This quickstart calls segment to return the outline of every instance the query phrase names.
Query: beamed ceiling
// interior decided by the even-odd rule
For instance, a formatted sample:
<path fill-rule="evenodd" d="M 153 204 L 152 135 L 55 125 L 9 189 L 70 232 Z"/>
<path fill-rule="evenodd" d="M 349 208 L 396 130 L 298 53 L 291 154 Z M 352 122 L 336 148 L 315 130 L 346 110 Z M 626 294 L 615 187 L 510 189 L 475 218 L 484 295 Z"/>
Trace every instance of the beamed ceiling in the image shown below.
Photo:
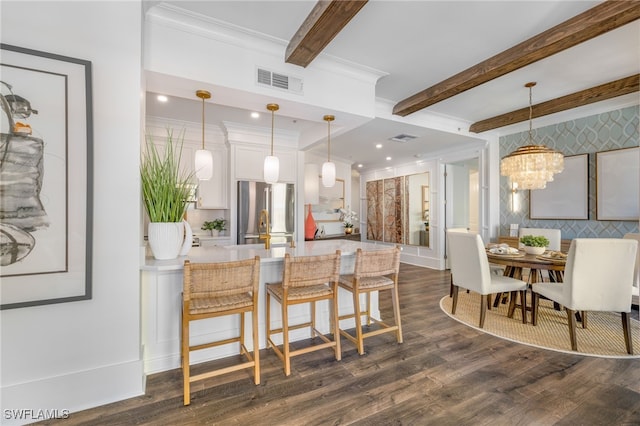
<path fill-rule="evenodd" d="M 535 81 L 533 116 L 561 121 L 563 112 L 589 113 L 638 103 L 640 63 L 640 1 L 502 1 L 346 1 L 267 1 L 166 2 L 190 12 L 227 22 L 287 44 L 282 61 L 308 68 L 314 66 L 314 59 L 324 55 L 358 64 L 387 74 L 376 83 L 376 98 L 392 107 L 388 114 L 332 139 L 332 151 L 337 156 L 375 169 L 391 163 L 375 157 L 393 156 L 393 162 L 413 160 L 456 143 L 482 140 L 483 132 L 494 131 L 504 134 L 520 131 L 529 117 L 527 81 Z M 417 118 L 422 112 L 455 119 L 466 124 L 457 138 L 422 126 Z M 403 146 L 388 140 L 400 132 L 418 137 Z M 384 153 L 369 148 L 377 140 L 385 145 Z M 320 144 L 311 151 L 323 152 L 326 145 Z M 339 127 L 341 118 L 337 115 L 335 124 Z M 324 125 L 320 115 L 317 125 Z"/>

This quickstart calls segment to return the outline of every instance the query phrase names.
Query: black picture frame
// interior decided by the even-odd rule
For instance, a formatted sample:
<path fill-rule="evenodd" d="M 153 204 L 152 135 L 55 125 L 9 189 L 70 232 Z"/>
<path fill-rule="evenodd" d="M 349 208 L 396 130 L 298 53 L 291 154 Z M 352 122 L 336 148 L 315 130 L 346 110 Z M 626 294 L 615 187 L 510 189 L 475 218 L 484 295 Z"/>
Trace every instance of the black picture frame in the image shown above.
<path fill-rule="evenodd" d="M 3 191 L 0 197 L 0 222 L 2 241 L 2 266 L 0 270 L 0 309 L 3 310 L 92 299 L 93 161 L 92 64 L 86 60 L 0 43 L 0 90 L 2 105 L 0 173 L 3 183 Z M 9 173 L 20 175 L 21 186 L 8 179 Z"/>

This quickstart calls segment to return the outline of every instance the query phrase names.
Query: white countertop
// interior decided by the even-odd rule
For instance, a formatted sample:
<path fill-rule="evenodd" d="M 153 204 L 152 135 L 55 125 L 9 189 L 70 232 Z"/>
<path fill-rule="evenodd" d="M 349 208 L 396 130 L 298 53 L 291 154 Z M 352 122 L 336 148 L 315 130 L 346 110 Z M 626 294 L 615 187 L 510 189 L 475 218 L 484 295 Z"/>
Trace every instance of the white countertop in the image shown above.
<path fill-rule="evenodd" d="M 140 270 L 152 272 L 182 270 L 185 259 L 194 262 L 223 262 L 248 259 L 259 255 L 262 263 L 282 261 L 285 253 L 289 253 L 293 256 L 313 256 L 333 253 L 339 249 L 343 255 L 353 255 L 359 247 L 365 250 L 379 250 L 388 248 L 388 245 L 336 239 L 334 240 L 325 240 L 307 241 L 298 244 L 294 249 L 287 245 L 273 246 L 268 250 L 264 249 L 264 244 L 241 245 L 221 247 L 195 247 L 190 250 L 187 256 L 183 256 L 170 260 L 157 260 L 152 257 L 146 257 Z"/>

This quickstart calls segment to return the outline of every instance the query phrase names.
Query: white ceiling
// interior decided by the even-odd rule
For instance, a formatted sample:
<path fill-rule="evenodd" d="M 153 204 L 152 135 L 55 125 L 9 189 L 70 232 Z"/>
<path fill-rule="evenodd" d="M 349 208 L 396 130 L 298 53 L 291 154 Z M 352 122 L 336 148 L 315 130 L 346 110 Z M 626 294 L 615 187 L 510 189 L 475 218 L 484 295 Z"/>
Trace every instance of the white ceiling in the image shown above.
<path fill-rule="evenodd" d="M 376 84 L 376 98 L 392 105 L 562 22 L 598 4 L 594 1 L 370 1 L 321 53 L 387 73 Z M 528 90 L 523 85 L 530 80 L 538 83 L 533 92 L 533 103 L 539 103 L 640 72 L 640 21 L 632 23 L 429 107 L 423 111 L 458 120 L 467 124 L 528 106 Z M 332 137 L 332 155 L 365 165 L 363 170 L 411 162 L 455 145 L 483 144 L 484 135 L 467 134 L 465 127 L 458 135 L 408 124 L 412 115 L 403 119 L 396 117 L 379 117 L 353 130 Z M 316 1 L 171 1 L 166 3 L 284 41 L 286 45 L 314 6 Z M 156 105 L 151 95 L 148 99 L 147 112 L 192 121 L 200 115 L 201 102 L 194 96 L 193 100 L 173 99 L 168 104 Z M 563 120 L 572 115 L 581 116 L 638 103 L 638 93 L 591 105 L 569 113 L 561 113 L 534 121 L 534 126 Z M 270 114 L 264 110 L 260 120 L 250 119 L 246 110 L 207 105 L 207 119 L 270 126 Z M 310 126 L 327 126 L 323 121 L 311 122 L 294 117 L 277 117 L 276 127 L 292 130 Z M 389 141 L 390 137 L 402 133 L 412 134 L 419 137 L 405 144 Z M 526 123 L 497 130 L 496 134 L 506 134 L 524 130 Z M 316 144 L 311 150 L 326 153 L 326 140 Z M 383 143 L 383 149 L 372 148 L 377 143 Z"/>

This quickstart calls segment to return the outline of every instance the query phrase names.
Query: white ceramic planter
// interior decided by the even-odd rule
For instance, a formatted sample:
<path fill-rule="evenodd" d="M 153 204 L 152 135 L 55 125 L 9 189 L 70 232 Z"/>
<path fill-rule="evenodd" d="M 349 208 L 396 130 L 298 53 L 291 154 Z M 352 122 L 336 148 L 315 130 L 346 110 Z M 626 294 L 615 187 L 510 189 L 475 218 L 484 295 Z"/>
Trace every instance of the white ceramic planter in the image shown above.
<path fill-rule="evenodd" d="M 524 251 L 529 254 L 537 255 L 541 255 L 542 254 L 546 251 L 546 247 L 540 247 L 524 246 Z"/>
<path fill-rule="evenodd" d="M 184 222 L 171 222 L 167 223 L 151 222 L 148 228 L 148 239 L 151 250 L 155 258 L 160 260 L 173 259 L 177 258 L 183 248 L 186 244 L 185 237 L 185 227 Z M 189 246 L 192 244 L 189 240 Z"/>

